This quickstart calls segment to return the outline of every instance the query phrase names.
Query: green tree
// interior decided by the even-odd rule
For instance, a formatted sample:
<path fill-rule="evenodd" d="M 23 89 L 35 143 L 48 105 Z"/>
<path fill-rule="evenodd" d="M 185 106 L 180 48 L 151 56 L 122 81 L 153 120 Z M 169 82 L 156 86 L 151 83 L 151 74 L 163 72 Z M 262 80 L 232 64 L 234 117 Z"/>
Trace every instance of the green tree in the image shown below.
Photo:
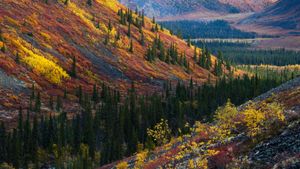
<path fill-rule="evenodd" d="M 91 0 L 87 0 L 87 4 L 88 6 L 92 6 L 93 1 Z"/>
<path fill-rule="evenodd" d="M 68 5 L 69 4 L 69 0 L 65 0 L 64 3 L 64 5 Z"/>
<path fill-rule="evenodd" d="M 60 111 L 62 108 L 62 101 L 60 96 L 58 94 L 56 102 L 56 111 Z"/>
<path fill-rule="evenodd" d="M 130 41 L 129 52 L 133 53 L 133 49 L 134 51 L 133 47 L 133 43 L 132 38 Z"/>
<path fill-rule="evenodd" d="M 35 109 L 33 109 L 37 112 L 40 112 L 41 110 L 41 103 L 40 92 L 38 92 L 35 102 Z"/>
<path fill-rule="evenodd" d="M 77 61 L 74 55 L 72 61 L 72 66 L 70 75 L 75 78 L 77 77 L 76 67 Z"/>

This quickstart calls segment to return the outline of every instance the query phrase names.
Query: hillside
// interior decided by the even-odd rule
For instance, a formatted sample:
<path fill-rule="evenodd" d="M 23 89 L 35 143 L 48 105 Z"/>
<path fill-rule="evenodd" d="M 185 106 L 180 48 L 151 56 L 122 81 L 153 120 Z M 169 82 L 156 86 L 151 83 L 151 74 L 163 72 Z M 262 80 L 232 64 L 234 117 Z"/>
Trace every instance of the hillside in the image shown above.
<path fill-rule="evenodd" d="M 253 15 L 241 21 L 241 24 L 252 24 L 260 26 L 275 27 L 280 28 L 284 30 L 290 30 L 291 35 L 295 34 L 299 34 L 300 27 L 299 22 L 300 24 L 300 14 L 299 12 L 300 8 L 300 4 L 298 0 L 281 0 L 276 3 L 263 11 Z"/>
<path fill-rule="evenodd" d="M 298 77 L 248 102 L 238 107 L 236 107 L 229 102 L 216 111 L 215 120 L 212 124 L 198 122 L 190 128 L 191 134 L 186 135 L 171 139 L 170 143 L 151 151 L 146 150 L 139 153 L 135 156 L 102 167 L 99 169 L 109 169 L 117 166 L 141 167 L 147 169 L 157 168 L 161 167 L 182 169 L 183 168 L 237 168 L 299 168 L 300 160 L 299 154 L 300 152 L 299 134 L 300 124 L 300 78 Z"/>
<path fill-rule="evenodd" d="M 0 110 L 5 112 L 4 118 L 9 118 L 16 114 L 6 110 L 16 110 L 20 106 L 29 107 L 28 99 L 33 83 L 38 91 L 42 91 L 42 99 L 47 99 L 51 96 L 62 96 L 65 91 L 72 93 L 81 85 L 84 91 L 91 93 L 94 85 L 105 84 L 123 91 L 127 90 L 133 80 L 135 80 L 138 91 L 149 92 L 158 90 L 166 80 L 177 82 L 179 80 L 187 81 L 192 77 L 195 82 L 199 84 L 207 81 L 209 76 L 211 81 L 215 80 L 212 66 L 209 71 L 196 64 L 192 58 L 194 54 L 194 48 L 188 46 L 186 42 L 174 36 L 170 35 L 169 31 L 160 29 L 154 30 L 155 24 L 148 18 L 144 18 L 145 25 L 139 28 L 136 23 L 129 27 L 127 22 L 121 25 L 118 10 L 123 8 L 123 13 L 127 9 L 116 1 L 101 0 L 93 1 L 91 6 L 78 0 L 62 1 L 33 2 L 29 0 L 18 1 L 10 0 L 2 0 L 0 4 L 1 49 L 0 56 L 0 90 L 1 96 L 10 96 L 0 98 Z M 145 57 L 154 40 L 162 44 L 167 52 L 171 45 L 173 53 L 171 62 L 169 54 L 163 53 L 170 60 L 164 60 L 155 58 L 150 61 Z M 141 22 L 142 17 L 132 13 L 134 20 Z M 74 94 L 70 100 L 70 104 L 75 100 Z M 200 48 L 196 54 L 201 55 Z M 216 57 L 212 57 L 213 64 Z"/>

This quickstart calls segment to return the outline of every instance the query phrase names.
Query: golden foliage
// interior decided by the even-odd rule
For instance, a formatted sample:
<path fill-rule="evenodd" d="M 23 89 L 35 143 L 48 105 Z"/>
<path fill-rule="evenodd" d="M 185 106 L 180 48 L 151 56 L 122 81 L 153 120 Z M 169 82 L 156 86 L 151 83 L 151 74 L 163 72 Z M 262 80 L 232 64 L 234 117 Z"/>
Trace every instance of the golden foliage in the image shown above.
<path fill-rule="evenodd" d="M 40 32 L 40 34 L 46 41 L 50 41 L 51 40 L 51 36 L 48 34 L 44 32 Z"/>
<path fill-rule="evenodd" d="M 139 153 L 136 155 L 136 157 L 135 167 L 133 168 L 138 169 L 143 168 L 145 159 L 147 158 L 148 152 L 149 151 L 146 151 Z"/>
<path fill-rule="evenodd" d="M 272 103 L 268 104 L 264 103 L 261 106 L 262 108 L 258 110 L 255 109 L 254 106 L 250 104 L 247 109 L 242 112 L 240 112 L 244 115 L 243 121 L 246 125 L 248 129 L 248 135 L 251 136 L 255 136 L 261 133 L 263 128 L 264 129 L 268 130 L 272 127 L 272 123 L 277 122 L 283 122 L 285 121 L 285 117 L 283 113 L 283 109 L 281 105 L 277 103 Z"/>
<path fill-rule="evenodd" d="M 61 83 L 63 79 L 68 79 L 70 78 L 68 74 L 61 67 L 51 60 L 48 59 L 43 56 L 42 55 L 40 51 L 34 48 L 30 49 L 26 46 L 30 46 L 27 42 L 23 41 L 20 39 L 11 39 L 12 43 L 17 47 L 20 54 L 24 56 L 20 61 L 26 64 L 35 72 L 45 77 L 46 79 L 55 84 L 59 84 Z"/>
<path fill-rule="evenodd" d="M 119 10 L 117 9 L 119 9 L 117 5 L 119 3 L 115 0 L 97 0 L 97 2 L 101 4 L 106 6 L 116 12 Z"/>
<path fill-rule="evenodd" d="M 155 125 L 153 129 L 147 129 L 147 132 L 148 136 L 152 138 L 156 143 L 158 145 L 166 144 L 169 140 L 171 135 L 171 130 L 168 125 L 168 121 L 163 119 L 161 119 L 161 121 L 157 124 Z"/>
<path fill-rule="evenodd" d="M 5 19 L 11 24 L 17 26 L 19 25 L 18 21 L 17 21 L 14 19 L 8 16 L 5 16 Z"/>
<path fill-rule="evenodd" d="M 122 162 L 118 164 L 117 163 L 116 169 L 127 169 L 128 167 L 128 166 L 127 162 L 124 161 Z"/>

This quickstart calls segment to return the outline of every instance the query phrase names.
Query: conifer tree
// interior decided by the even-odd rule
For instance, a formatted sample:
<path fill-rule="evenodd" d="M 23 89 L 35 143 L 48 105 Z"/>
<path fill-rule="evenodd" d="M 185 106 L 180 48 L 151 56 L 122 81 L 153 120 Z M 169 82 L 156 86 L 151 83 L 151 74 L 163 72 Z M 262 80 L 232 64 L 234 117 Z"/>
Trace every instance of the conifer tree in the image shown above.
<path fill-rule="evenodd" d="M 87 0 L 87 5 L 92 6 L 92 0 Z"/>
<path fill-rule="evenodd" d="M 20 53 L 16 52 L 16 57 L 15 62 L 18 64 L 20 64 L 20 59 L 19 54 Z"/>
<path fill-rule="evenodd" d="M 142 26 L 145 27 L 145 15 L 143 10 L 142 13 Z"/>
<path fill-rule="evenodd" d="M 53 96 L 50 96 L 49 102 L 49 106 L 52 111 L 54 109 Z"/>
<path fill-rule="evenodd" d="M 191 40 L 189 36 L 187 43 L 190 48 L 191 46 Z"/>
<path fill-rule="evenodd" d="M 75 78 L 77 77 L 76 67 L 77 61 L 75 57 L 76 56 L 73 56 L 72 63 L 71 76 Z"/>
<path fill-rule="evenodd" d="M 3 44 L 1 48 L 1 50 L 4 54 L 6 51 L 6 46 Z"/>
<path fill-rule="evenodd" d="M 129 21 L 128 27 L 127 36 L 130 37 L 131 37 L 131 23 Z"/>
<path fill-rule="evenodd" d="M 67 89 L 66 87 L 64 90 L 64 94 L 63 98 L 66 99 L 67 99 L 68 94 Z"/>
<path fill-rule="evenodd" d="M 40 92 L 38 92 L 35 102 L 35 110 L 34 108 L 35 112 L 40 112 L 41 108 L 41 103 Z"/>
<path fill-rule="evenodd" d="M 99 96 L 98 92 L 97 85 L 94 84 L 93 89 L 92 100 L 96 103 L 98 103 L 99 100 Z"/>
<path fill-rule="evenodd" d="M 65 0 L 64 5 L 68 5 L 69 4 L 69 0 Z"/>
<path fill-rule="evenodd" d="M 33 84 L 32 83 L 31 92 L 30 100 L 33 100 L 35 97 L 35 85 Z"/>
<path fill-rule="evenodd" d="M 195 45 L 194 52 L 194 57 L 193 58 L 196 63 L 197 61 L 197 47 Z"/>
<path fill-rule="evenodd" d="M 143 47 L 145 43 L 144 37 L 144 34 L 142 30 L 141 32 L 141 36 L 140 34 L 141 38 L 140 36 L 140 42 Z"/>
<path fill-rule="evenodd" d="M 56 102 L 56 111 L 60 111 L 62 107 L 62 101 L 60 96 L 58 94 Z"/>
<path fill-rule="evenodd" d="M 132 38 L 130 41 L 129 52 L 133 53 L 133 43 Z"/>

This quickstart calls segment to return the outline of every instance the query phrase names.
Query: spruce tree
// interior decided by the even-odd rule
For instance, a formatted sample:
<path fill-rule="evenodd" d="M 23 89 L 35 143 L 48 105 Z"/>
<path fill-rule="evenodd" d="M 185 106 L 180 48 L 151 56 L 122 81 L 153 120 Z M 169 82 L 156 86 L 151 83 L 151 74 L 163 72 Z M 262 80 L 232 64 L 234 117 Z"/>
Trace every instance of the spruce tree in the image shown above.
<path fill-rule="evenodd" d="M 4 54 L 6 52 L 6 48 L 4 44 L 3 44 L 1 48 L 1 50 Z"/>
<path fill-rule="evenodd" d="M 53 96 L 50 96 L 49 101 L 49 106 L 52 111 L 54 109 Z"/>
<path fill-rule="evenodd" d="M 92 0 L 87 0 L 87 4 L 88 6 L 92 6 Z"/>
<path fill-rule="evenodd" d="M 92 100 L 96 103 L 98 103 L 99 100 L 99 96 L 98 92 L 97 85 L 94 84 L 93 89 Z"/>
<path fill-rule="evenodd" d="M 141 31 L 141 33 L 140 37 L 141 35 L 140 39 L 140 43 L 143 47 L 145 43 L 144 37 L 145 39 L 143 31 Z"/>
<path fill-rule="evenodd" d="M 65 0 L 64 5 L 68 5 L 69 4 L 69 0 Z"/>
<path fill-rule="evenodd" d="M 129 52 L 133 53 L 133 49 L 134 51 L 133 46 L 133 42 L 131 38 L 129 49 Z"/>
<path fill-rule="evenodd" d="M 131 37 L 131 23 L 129 23 L 128 26 L 127 36 L 130 37 Z"/>
<path fill-rule="evenodd" d="M 15 62 L 18 64 L 20 64 L 20 60 L 19 53 L 17 51 L 16 56 Z"/>
<path fill-rule="evenodd" d="M 41 103 L 40 92 L 38 92 L 35 102 L 35 110 L 34 108 L 35 112 L 40 112 L 41 110 Z"/>
<path fill-rule="evenodd" d="M 62 106 L 62 101 L 60 96 L 58 94 L 56 102 L 56 111 L 60 112 L 59 111 L 61 110 Z"/>
<path fill-rule="evenodd" d="M 71 76 L 75 78 L 77 77 L 76 67 L 77 61 L 75 57 L 76 56 L 73 56 L 72 63 Z"/>
<path fill-rule="evenodd" d="M 64 97 L 62 97 L 66 100 L 68 96 L 67 88 L 65 88 L 64 91 Z"/>

